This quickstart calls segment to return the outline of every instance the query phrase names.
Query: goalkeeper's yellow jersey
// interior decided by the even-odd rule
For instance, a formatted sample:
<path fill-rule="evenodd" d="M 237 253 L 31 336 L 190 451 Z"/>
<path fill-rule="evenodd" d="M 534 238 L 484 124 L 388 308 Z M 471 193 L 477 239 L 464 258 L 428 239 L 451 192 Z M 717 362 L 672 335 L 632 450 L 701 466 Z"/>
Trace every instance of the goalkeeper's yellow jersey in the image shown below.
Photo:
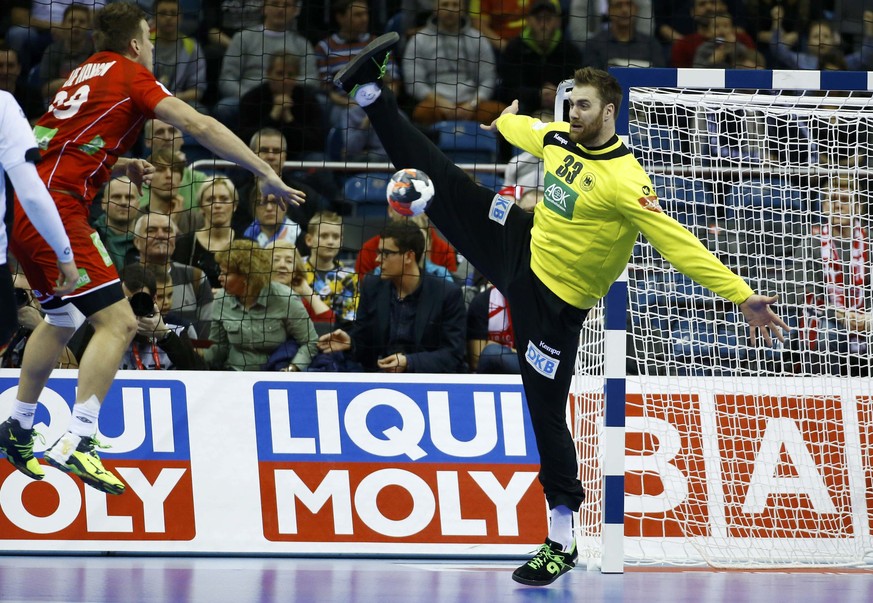
<path fill-rule="evenodd" d="M 545 199 L 535 207 L 531 246 L 531 268 L 540 280 L 568 304 L 583 309 L 592 307 L 602 298 L 627 265 L 639 233 L 643 234 L 659 253 L 680 271 L 716 293 L 739 305 L 754 293 L 745 281 L 726 267 L 686 228 L 663 212 L 650 179 L 631 152 L 616 136 L 605 145 L 595 149 L 588 149 L 569 140 L 569 124 L 565 122 L 545 123 L 527 116 L 505 114 L 495 122 L 500 132 L 511 144 L 544 159 Z"/>

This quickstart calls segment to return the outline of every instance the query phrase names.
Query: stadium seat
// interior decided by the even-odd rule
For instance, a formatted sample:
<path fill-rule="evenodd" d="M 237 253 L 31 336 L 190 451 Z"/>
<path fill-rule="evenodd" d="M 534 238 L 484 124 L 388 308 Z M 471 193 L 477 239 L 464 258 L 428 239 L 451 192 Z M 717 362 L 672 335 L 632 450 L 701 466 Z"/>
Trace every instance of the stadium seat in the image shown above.
<path fill-rule="evenodd" d="M 734 111 L 727 110 L 710 112 L 706 116 L 706 125 L 708 136 L 708 145 L 705 145 L 710 157 L 740 161 L 755 164 L 761 161 L 760 150 L 754 142 L 760 138 L 754 131 L 754 124 L 751 116 L 746 115 L 745 111 Z"/>
<path fill-rule="evenodd" d="M 386 211 L 386 186 L 392 175 L 388 173 L 374 172 L 373 173 L 357 174 L 349 177 L 345 182 L 343 187 L 345 200 L 353 206 L 355 216 L 370 216 L 377 215 L 384 216 Z"/>
<path fill-rule="evenodd" d="M 664 211 L 684 225 L 689 226 L 704 226 L 714 218 L 717 210 L 714 197 L 712 193 L 701 180 L 696 180 L 675 176 L 653 175 L 652 181 Z"/>
<path fill-rule="evenodd" d="M 457 121 L 442 121 L 434 124 L 433 129 L 436 136 L 438 147 L 456 163 L 495 163 L 498 155 L 498 141 L 495 133 L 481 129 L 477 121 L 459 120 Z"/>
<path fill-rule="evenodd" d="M 790 220 L 800 212 L 808 212 L 813 204 L 810 189 L 802 190 L 795 187 L 790 183 L 775 179 L 773 180 L 753 180 L 740 184 L 731 186 L 725 199 L 727 217 L 731 218 L 772 221 Z"/>
<path fill-rule="evenodd" d="M 708 322 L 703 320 L 697 321 L 682 319 L 675 322 L 671 333 L 673 353 L 677 362 L 685 364 L 704 365 L 711 365 L 714 349 L 715 335 L 712 331 Z"/>
<path fill-rule="evenodd" d="M 650 125 L 642 125 L 632 122 L 629 126 L 629 144 L 635 155 L 645 167 L 656 166 L 673 165 L 678 162 L 681 146 L 674 129 Z"/>
<path fill-rule="evenodd" d="M 813 139 L 807 122 L 794 115 L 767 116 L 767 151 L 771 159 L 778 161 L 782 165 L 798 166 L 815 165 L 819 163 L 819 152 L 818 143 Z"/>

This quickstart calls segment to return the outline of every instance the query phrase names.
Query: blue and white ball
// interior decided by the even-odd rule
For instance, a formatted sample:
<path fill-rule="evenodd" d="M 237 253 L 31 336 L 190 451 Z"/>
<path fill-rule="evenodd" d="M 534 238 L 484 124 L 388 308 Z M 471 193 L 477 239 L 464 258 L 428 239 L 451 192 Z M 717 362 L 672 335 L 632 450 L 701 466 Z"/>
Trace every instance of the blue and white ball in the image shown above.
<path fill-rule="evenodd" d="M 425 212 L 433 198 L 435 191 L 434 186 L 428 175 L 421 170 L 408 168 L 397 171 L 391 178 L 387 186 L 386 194 L 388 203 L 398 214 L 408 217 L 418 216 Z"/>

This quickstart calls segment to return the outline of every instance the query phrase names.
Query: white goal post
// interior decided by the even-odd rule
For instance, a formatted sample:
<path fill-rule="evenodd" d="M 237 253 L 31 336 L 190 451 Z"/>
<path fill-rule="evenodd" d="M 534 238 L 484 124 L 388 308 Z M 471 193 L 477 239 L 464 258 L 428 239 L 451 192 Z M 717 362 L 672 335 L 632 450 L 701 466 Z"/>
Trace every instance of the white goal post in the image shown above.
<path fill-rule="evenodd" d="M 620 572 L 625 564 L 703 564 L 731 568 L 859 566 L 873 563 L 873 349 L 867 342 L 873 339 L 873 233 L 869 220 L 873 154 L 873 73 L 670 69 L 612 69 L 625 90 L 616 128 L 650 175 L 664 211 L 686 225 L 718 257 L 760 293 L 779 296 L 778 312 L 793 326 L 785 345 L 751 346 L 740 310 L 675 271 L 642 237 L 634 250 L 626 277 L 606 299 L 605 312 L 595 308 L 583 329 L 571 401 L 571 420 L 587 496 L 578 521 L 579 554 L 604 572 Z M 566 119 L 565 101 L 573 80 L 559 86 L 555 119 Z"/>

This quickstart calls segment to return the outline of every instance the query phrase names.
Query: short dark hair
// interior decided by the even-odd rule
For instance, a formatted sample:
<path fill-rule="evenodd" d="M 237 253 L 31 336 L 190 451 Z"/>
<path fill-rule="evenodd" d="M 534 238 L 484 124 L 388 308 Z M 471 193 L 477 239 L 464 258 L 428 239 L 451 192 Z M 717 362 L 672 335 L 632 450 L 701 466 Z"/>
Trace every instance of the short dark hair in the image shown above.
<path fill-rule="evenodd" d="M 402 220 L 390 220 L 383 229 L 380 235 L 382 240 L 389 239 L 393 239 L 397 245 L 401 253 L 408 251 L 413 251 L 415 256 L 416 263 L 419 263 L 424 254 L 425 243 L 424 234 L 419 226 L 410 221 Z"/>
<path fill-rule="evenodd" d="M 64 19 L 71 13 L 75 11 L 81 11 L 87 13 L 90 18 L 91 14 L 91 9 L 83 4 L 79 4 L 73 3 L 68 6 L 64 11 L 62 16 Z"/>
<path fill-rule="evenodd" d="M 334 0 L 331 4 L 331 12 L 335 15 L 344 13 L 348 10 L 351 5 L 356 3 L 369 5 L 368 0 Z"/>
<path fill-rule="evenodd" d="M 147 288 L 152 296 L 156 291 L 156 279 L 152 271 L 148 269 L 142 263 L 131 263 L 124 267 L 121 274 L 121 281 L 130 292 L 137 292 Z"/>
<path fill-rule="evenodd" d="M 179 0 L 154 0 L 152 4 L 152 12 L 157 14 L 158 5 L 165 3 L 170 3 L 174 4 L 178 8 L 180 8 L 180 4 Z"/>
<path fill-rule="evenodd" d="M 176 173 L 182 174 L 187 165 L 183 156 L 179 153 L 175 152 L 168 148 L 160 148 L 152 153 L 147 159 L 148 162 L 154 164 L 167 165 L 171 166 L 172 170 Z"/>
<path fill-rule="evenodd" d="M 273 127 L 265 126 L 254 133 L 249 140 L 249 148 L 257 154 L 261 138 L 269 136 L 275 136 L 281 139 L 282 143 L 282 150 L 287 152 L 287 141 L 285 135 L 279 130 Z"/>
<path fill-rule="evenodd" d="M 113 2 L 98 11 L 96 15 L 94 33 L 95 48 L 99 51 L 110 51 L 122 54 L 127 51 L 130 41 L 141 34 L 141 22 L 145 19 L 145 15 L 141 8 L 135 4 L 127 2 Z"/>
<path fill-rule="evenodd" d="M 600 99 L 604 106 L 608 104 L 613 104 L 615 109 L 615 113 L 618 114 L 623 96 L 621 86 L 616 78 L 605 71 L 590 67 L 585 67 L 575 71 L 574 76 L 574 86 L 592 86 L 597 92 Z"/>

